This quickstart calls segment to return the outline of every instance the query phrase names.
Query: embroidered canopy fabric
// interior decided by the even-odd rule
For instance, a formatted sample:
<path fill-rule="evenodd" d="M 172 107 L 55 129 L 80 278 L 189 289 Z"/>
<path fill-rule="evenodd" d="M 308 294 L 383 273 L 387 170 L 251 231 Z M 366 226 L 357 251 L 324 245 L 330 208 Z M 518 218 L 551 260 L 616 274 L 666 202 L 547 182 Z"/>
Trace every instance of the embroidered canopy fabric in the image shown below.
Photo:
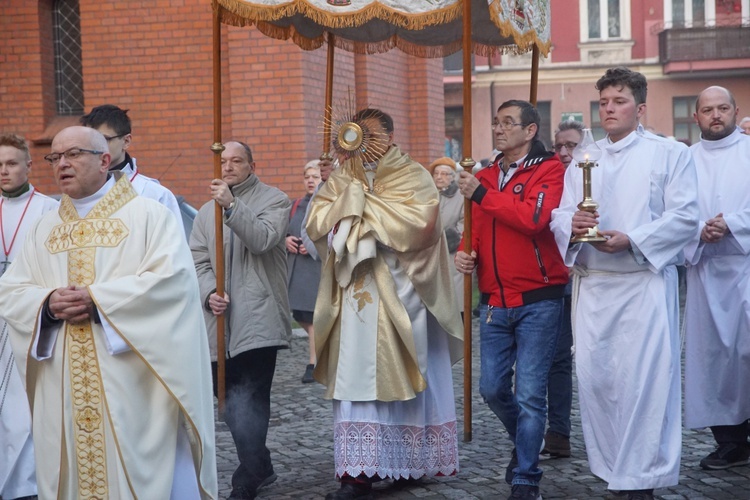
<path fill-rule="evenodd" d="M 335 35 L 335 46 L 357 53 L 375 53 L 387 51 L 395 47 L 409 54 L 422 57 L 443 57 L 461 49 L 463 0 L 214 0 L 214 8 L 218 8 L 222 23 L 239 26 L 254 25 L 265 35 L 280 39 L 291 39 L 304 50 L 317 50 L 326 40 L 328 32 Z M 550 47 L 550 11 L 549 0 L 471 0 L 472 4 L 472 34 L 473 52 L 482 55 L 504 52 L 519 53 L 529 51 L 536 43 L 542 55 L 547 55 Z"/>

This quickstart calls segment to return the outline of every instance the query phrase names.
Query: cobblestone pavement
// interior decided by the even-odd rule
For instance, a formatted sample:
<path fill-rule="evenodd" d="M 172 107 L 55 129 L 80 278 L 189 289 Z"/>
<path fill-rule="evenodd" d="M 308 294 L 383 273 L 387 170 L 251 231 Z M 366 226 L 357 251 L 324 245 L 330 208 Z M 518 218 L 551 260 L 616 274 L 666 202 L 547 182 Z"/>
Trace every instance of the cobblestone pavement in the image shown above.
<path fill-rule="evenodd" d="M 323 389 L 319 384 L 301 384 L 301 379 L 307 360 L 307 339 L 299 337 L 300 329 L 295 335 L 291 350 L 279 352 L 272 393 L 272 412 L 268 443 L 278 480 L 259 492 L 259 499 L 321 499 L 328 492 L 338 488 L 333 469 L 331 402 L 322 399 Z M 454 366 L 454 384 L 459 422 L 459 449 L 460 473 L 454 477 L 428 479 L 408 489 L 394 489 L 384 482 L 376 485 L 376 499 L 503 499 L 509 496 L 509 487 L 503 479 L 512 446 L 500 422 L 482 401 L 478 393 L 479 355 L 477 326 L 475 321 L 472 364 L 473 384 L 472 398 L 473 424 L 471 442 L 463 442 L 463 361 Z M 714 449 L 711 432 L 707 429 L 700 431 L 684 430 L 680 482 L 678 486 L 656 490 L 657 497 L 666 500 L 689 499 L 750 499 L 750 466 L 707 472 L 698 467 L 699 460 Z M 541 491 L 545 499 L 614 499 L 604 482 L 592 475 L 589 469 L 584 448 L 577 401 L 573 400 L 572 458 L 544 460 L 541 464 L 544 474 L 541 485 Z M 236 465 L 236 456 L 231 436 L 224 422 L 216 422 L 220 498 L 229 496 L 231 475 Z"/>

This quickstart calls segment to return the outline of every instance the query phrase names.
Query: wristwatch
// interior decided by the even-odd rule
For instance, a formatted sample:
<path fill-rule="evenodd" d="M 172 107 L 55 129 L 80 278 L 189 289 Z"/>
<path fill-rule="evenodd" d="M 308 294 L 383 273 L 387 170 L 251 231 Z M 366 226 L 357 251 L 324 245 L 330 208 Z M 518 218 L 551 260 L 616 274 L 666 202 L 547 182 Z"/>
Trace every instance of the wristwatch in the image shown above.
<path fill-rule="evenodd" d="M 225 217 L 229 217 L 235 205 L 236 201 L 236 196 L 225 210 L 224 208 L 224 215 Z"/>

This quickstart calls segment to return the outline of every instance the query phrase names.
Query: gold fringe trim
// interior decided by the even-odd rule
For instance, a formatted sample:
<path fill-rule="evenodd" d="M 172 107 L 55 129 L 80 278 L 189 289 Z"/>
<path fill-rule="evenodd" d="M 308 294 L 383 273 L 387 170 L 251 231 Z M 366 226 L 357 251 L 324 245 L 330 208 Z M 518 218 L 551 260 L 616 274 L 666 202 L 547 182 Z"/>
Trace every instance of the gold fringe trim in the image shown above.
<path fill-rule="evenodd" d="M 345 39 L 336 36 L 334 44 L 337 48 L 353 53 L 367 55 L 384 53 L 396 48 L 409 55 L 422 58 L 438 58 L 447 56 L 462 50 L 462 41 L 458 40 L 441 46 L 425 46 L 413 43 L 396 36 L 378 42 L 364 43 Z M 328 39 L 327 33 L 315 38 L 309 38 L 298 33 L 294 27 L 280 27 L 271 23 L 260 22 L 255 24 L 258 30 L 266 36 L 281 40 L 290 40 L 303 50 L 315 50 L 327 43 Z M 530 48 L 521 48 L 516 45 L 490 46 L 474 42 L 472 42 L 472 52 L 477 55 L 487 57 L 505 53 L 518 54 L 528 52 Z"/>
<path fill-rule="evenodd" d="M 215 5 L 219 6 L 219 15 L 222 23 L 238 26 L 246 26 L 265 21 L 269 22 L 296 15 L 301 15 L 322 26 L 333 29 L 340 28 L 348 28 L 360 26 L 374 19 L 379 19 L 398 27 L 413 30 L 419 30 L 429 26 L 433 26 L 447 23 L 460 17 L 462 10 L 461 2 L 457 2 L 450 6 L 444 8 L 416 14 L 411 14 L 395 10 L 375 2 L 358 11 L 336 14 L 316 8 L 305 0 L 293 0 L 286 4 L 273 6 L 253 4 L 242 0 L 215 0 Z"/>
<path fill-rule="evenodd" d="M 538 47 L 540 54 L 545 57 L 548 55 L 551 47 L 551 40 L 543 40 L 539 38 L 538 33 L 535 29 L 522 33 L 515 28 L 510 14 L 507 19 L 500 18 L 500 13 L 502 9 L 500 0 L 492 0 L 488 7 L 490 18 L 500 31 L 504 37 L 511 38 L 515 41 L 516 49 L 512 49 L 504 52 L 510 52 L 516 54 L 524 53 L 532 49 L 535 44 Z M 550 24 L 550 16 L 546 16 L 546 22 Z"/>
<path fill-rule="evenodd" d="M 278 26 L 272 22 L 292 15 L 301 14 L 322 26 L 334 29 L 361 25 L 375 18 L 381 19 L 397 26 L 412 30 L 419 29 L 437 24 L 451 22 L 462 15 L 462 3 L 457 2 L 451 6 L 426 14 L 405 14 L 375 3 L 357 12 L 336 15 L 314 8 L 304 0 L 294 0 L 282 6 L 261 6 L 240 0 L 214 0 L 214 8 L 218 8 L 221 23 L 241 27 L 255 25 L 260 32 L 269 37 L 281 40 L 291 40 L 303 50 L 317 50 L 327 41 L 326 33 L 314 38 L 305 37 L 292 26 Z M 513 40 L 514 44 L 491 46 L 472 41 L 472 53 L 481 56 L 490 57 L 500 54 L 524 54 L 537 45 L 542 56 L 547 57 L 551 47 L 551 40 L 541 40 L 534 29 L 522 34 L 515 28 L 511 19 L 502 19 L 499 14 L 501 8 L 498 0 L 494 0 L 488 7 L 491 20 L 498 28 L 502 36 Z M 383 41 L 366 43 L 349 40 L 336 36 L 335 47 L 358 54 L 373 54 L 384 53 L 396 48 L 409 55 L 424 58 L 438 58 L 453 54 L 462 49 L 461 39 L 439 46 L 425 46 L 411 43 L 395 35 Z"/>

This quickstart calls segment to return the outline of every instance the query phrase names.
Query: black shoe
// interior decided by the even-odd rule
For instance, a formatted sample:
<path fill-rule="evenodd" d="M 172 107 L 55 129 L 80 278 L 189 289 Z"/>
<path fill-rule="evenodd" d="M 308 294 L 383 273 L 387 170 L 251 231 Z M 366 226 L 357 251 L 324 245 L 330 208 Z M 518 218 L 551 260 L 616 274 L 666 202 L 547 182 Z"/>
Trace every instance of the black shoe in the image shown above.
<path fill-rule="evenodd" d="M 315 365 L 313 364 L 308 364 L 306 368 L 305 372 L 302 378 L 302 383 L 311 383 L 315 382 L 315 380 L 313 376 L 313 373 Z"/>
<path fill-rule="evenodd" d="M 256 492 L 244 487 L 233 487 L 229 497 L 228 496 L 227 500 L 254 500 L 257 496 Z"/>
<path fill-rule="evenodd" d="M 733 443 L 720 444 L 717 450 L 711 453 L 700 461 L 700 467 L 706 470 L 717 470 L 746 465 L 750 463 L 750 448 L 747 444 Z"/>
<path fill-rule="evenodd" d="M 350 482 L 341 482 L 341 485 L 339 489 L 326 495 L 325 500 L 370 500 L 373 498 L 370 483 L 356 482 Z"/>
<path fill-rule="evenodd" d="M 515 448 L 513 448 L 512 453 L 511 459 L 507 467 L 506 466 L 505 480 L 507 484 L 512 484 L 512 482 L 514 475 L 513 469 L 518 467 L 518 460 L 517 453 Z"/>
<path fill-rule="evenodd" d="M 571 456 L 570 439 L 563 435 L 549 430 L 544 437 L 544 447 L 540 453 L 544 455 L 549 455 L 553 458 L 566 458 Z"/>
<path fill-rule="evenodd" d="M 645 490 L 635 490 L 627 491 L 627 500 L 654 500 L 653 489 L 649 489 Z"/>
<path fill-rule="evenodd" d="M 522 499 L 525 500 L 542 500 L 542 497 L 539 491 L 539 487 L 530 485 L 521 484 L 517 484 L 512 486 L 511 495 L 507 498 L 510 500 Z"/>
<path fill-rule="evenodd" d="M 269 485 L 273 483 L 277 480 L 277 474 L 273 471 L 271 471 L 271 474 L 261 481 L 258 485 L 256 491 Z"/>
<path fill-rule="evenodd" d="M 394 488 L 407 488 L 419 485 L 424 482 L 424 476 L 419 478 L 414 478 L 410 477 L 394 479 L 391 486 Z"/>

